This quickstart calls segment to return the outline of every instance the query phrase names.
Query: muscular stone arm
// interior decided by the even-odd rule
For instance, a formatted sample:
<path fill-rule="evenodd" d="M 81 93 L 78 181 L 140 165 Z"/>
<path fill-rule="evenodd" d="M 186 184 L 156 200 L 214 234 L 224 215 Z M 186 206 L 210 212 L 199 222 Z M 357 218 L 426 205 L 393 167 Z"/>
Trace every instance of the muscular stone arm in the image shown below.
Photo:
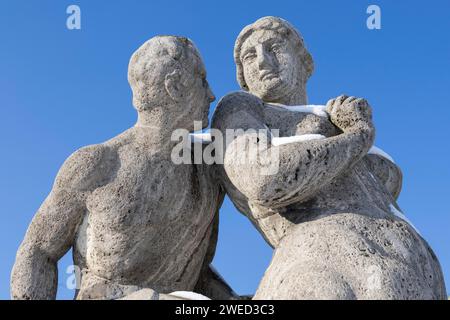
<path fill-rule="evenodd" d="M 231 181 L 251 202 L 272 208 L 307 199 L 333 180 L 337 176 L 344 172 L 365 155 L 373 143 L 374 131 L 370 121 L 371 115 L 368 111 L 358 110 L 359 103 L 363 108 L 364 101 L 360 100 L 357 104 L 344 103 L 348 97 L 339 97 L 338 105 L 333 112 L 330 107 L 330 117 L 335 120 L 337 125 L 341 126 L 344 132 L 337 136 L 320 140 L 314 140 L 275 146 L 269 144 L 265 147 L 258 149 L 262 139 L 253 133 L 243 133 L 231 141 L 226 147 L 223 154 L 225 171 Z M 265 125 L 258 109 L 263 107 L 259 99 L 249 94 L 243 93 L 234 93 L 223 98 L 219 104 L 213 120 L 213 128 L 217 128 L 225 133 L 226 129 L 264 129 Z M 268 175 L 267 166 L 260 161 L 246 161 L 244 157 L 248 157 L 249 150 L 258 150 L 258 157 L 269 162 L 270 172 Z"/>
<path fill-rule="evenodd" d="M 17 254 L 11 277 L 11 298 L 16 299 L 55 299 L 57 290 L 57 261 L 69 250 L 73 243 L 77 228 L 85 211 L 85 201 L 86 193 L 99 182 L 98 176 L 103 172 L 101 164 L 103 156 L 102 148 L 92 146 L 80 149 L 65 161 L 57 176 L 51 192 L 39 209 L 32 221 Z"/>
<path fill-rule="evenodd" d="M 208 251 L 208 254 L 205 258 L 201 272 L 197 283 L 193 291 L 203 295 L 213 300 L 226 300 L 239 299 L 239 296 L 231 288 L 220 275 L 212 266 L 211 263 L 215 253 L 216 249 L 217 238 L 218 232 L 219 216 L 216 215 L 212 237 Z"/>
<path fill-rule="evenodd" d="M 364 159 L 368 165 L 369 169 L 385 186 L 395 199 L 397 199 L 401 191 L 402 187 L 402 180 L 403 176 L 400 168 L 396 164 L 389 160 L 381 156 L 374 154 L 368 154 Z"/>
<path fill-rule="evenodd" d="M 218 231 L 218 227 L 219 217 L 217 213 L 215 220 L 207 256 L 205 258 L 204 264 L 194 291 L 208 297 L 213 300 L 222 300 L 239 299 L 239 297 L 231 288 L 220 275 L 212 266 L 211 263 L 213 259 L 216 247 Z"/>
<path fill-rule="evenodd" d="M 222 189 L 217 178 L 216 166 L 203 164 L 202 167 L 208 176 L 210 187 L 208 191 L 211 197 L 215 197 L 216 199 L 214 204 L 216 213 L 211 228 L 211 235 L 208 248 L 199 277 L 198 281 L 194 289 L 194 292 L 199 293 L 213 300 L 220 300 L 239 299 L 239 297 L 212 266 L 211 264 L 215 254 L 219 228 L 219 210 L 223 201 L 225 193 Z"/>

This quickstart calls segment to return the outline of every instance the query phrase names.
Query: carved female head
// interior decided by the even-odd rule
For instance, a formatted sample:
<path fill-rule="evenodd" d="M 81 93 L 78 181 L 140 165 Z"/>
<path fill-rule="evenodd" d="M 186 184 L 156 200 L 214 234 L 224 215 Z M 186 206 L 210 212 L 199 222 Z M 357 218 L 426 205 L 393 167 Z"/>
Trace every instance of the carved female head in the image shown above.
<path fill-rule="evenodd" d="M 281 18 L 273 17 L 264 17 L 243 29 L 236 40 L 234 52 L 234 56 L 237 67 L 237 77 L 240 85 L 243 89 L 251 92 L 267 102 L 280 102 L 284 101 L 283 97 L 298 94 L 298 91 L 303 91 L 307 81 L 314 69 L 312 58 L 305 46 L 303 39 L 297 30 L 289 23 Z"/>

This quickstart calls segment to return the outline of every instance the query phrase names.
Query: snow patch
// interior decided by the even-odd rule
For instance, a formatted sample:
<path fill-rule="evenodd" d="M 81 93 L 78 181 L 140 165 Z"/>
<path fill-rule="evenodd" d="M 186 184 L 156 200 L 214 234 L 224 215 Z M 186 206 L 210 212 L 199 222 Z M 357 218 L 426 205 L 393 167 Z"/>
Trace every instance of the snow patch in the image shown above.
<path fill-rule="evenodd" d="M 395 162 L 391 156 L 387 153 L 381 149 L 375 146 L 371 146 L 373 147 L 369 149 L 368 154 L 372 154 L 380 156 L 390 161 L 395 164 Z"/>
<path fill-rule="evenodd" d="M 272 141 L 271 142 L 273 146 L 278 146 L 291 143 L 308 141 L 313 140 L 317 140 L 326 138 L 325 136 L 318 134 L 303 134 L 305 135 L 301 135 L 286 137 L 272 137 Z"/>
<path fill-rule="evenodd" d="M 198 143 L 207 144 L 212 142 L 212 138 L 210 133 L 208 132 L 199 132 L 197 133 L 191 133 L 189 134 L 189 138 L 191 143 Z"/>
<path fill-rule="evenodd" d="M 296 112 L 311 113 L 321 117 L 327 117 L 328 119 L 328 114 L 326 111 L 326 106 L 320 105 L 300 105 L 292 106 L 269 104 L 271 106 L 280 107 L 287 110 Z"/>
<path fill-rule="evenodd" d="M 328 118 L 328 114 L 326 111 L 326 106 L 322 105 L 306 105 L 288 106 L 279 104 L 270 104 L 270 106 L 276 106 L 288 110 L 295 112 L 311 113 L 319 116 Z M 382 157 L 394 163 L 396 163 L 391 156 L 387 153 L 381 149 L 375 146 L 374 146 L 369 150 L 368 154 L 374 154 Z M 303 141 L 301 138 L 300 140 L 292 139 L 280 140 L 284 142 L 275 142 L 279 145 L 294 142 L 304 141 L 316 139 L 317 138 L 309 139 L 306 136 Z M 278 145 L 273 143 L 272 143 L 274 145 Z M 307 136 L 309 135 L 304 135 Z M 290 138 L 292 137 L 287 137 Z"/>
<path fill-rule="evenodd" d="M 408 223 L 420 236 L 421 234 L 418 230 L 410 221 L 405 215 L 392 204 L 390 204 L 389 208 L 392 214 L 394 214 L 394 215 Z"/>
<path fill-rule="evenodd" d="M 212 300 L 207 297 L 197 293 L 188 291 L 176 291 L 169 294 L 170 295 L 179 298 L 187 300 Z"/>
<path fill-rule="evenodd" d="M 268 104 L 269 106 L 274 107 L 279 107 L 291 111 L 296 112 L 311 113 L 321 117 L 328 117 L 328 113 L 326 111 L 326 106 L 322 105 L 305 105 L 289 106 L 278 104 Z M 272 137 L 272 145 L 277 146 L 286 144 L 291 143 L 299 142 L 322 139 L 326 138 L 325 136 L 318 134 L 306 134 L 302 135 L 286 137 Z M 189 138 L 191 143 L 197 143 L 208 144 L 212 142 L 212 138 L 210 132 L 200 132 L 189 133 Z M 368 152 L 368 154 L 372 154 L 380 156 L 390 161 L 395 164 L 394 159 L 387 153 L 381 149 L 375 146 L 373 146 Z M 267 126 L 264 127 L 268 130 L 270 129 Z"/>

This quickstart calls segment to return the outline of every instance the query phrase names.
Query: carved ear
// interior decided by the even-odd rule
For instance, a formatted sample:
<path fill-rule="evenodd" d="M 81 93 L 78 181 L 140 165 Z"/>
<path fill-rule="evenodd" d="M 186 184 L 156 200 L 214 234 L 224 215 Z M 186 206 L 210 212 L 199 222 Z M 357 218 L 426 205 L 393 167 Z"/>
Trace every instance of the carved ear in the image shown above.
<path fill-rule="evenodd" d="M 167 92 L 172 99 L 176 101 L 180 101 L 183 97 L 184 90 L 183 85 L 181 82 L 181 75 L 179 71 L 178 70 L 174 70 L 173 72 L 166 74 L 165 79 L 165 88 Z"/>

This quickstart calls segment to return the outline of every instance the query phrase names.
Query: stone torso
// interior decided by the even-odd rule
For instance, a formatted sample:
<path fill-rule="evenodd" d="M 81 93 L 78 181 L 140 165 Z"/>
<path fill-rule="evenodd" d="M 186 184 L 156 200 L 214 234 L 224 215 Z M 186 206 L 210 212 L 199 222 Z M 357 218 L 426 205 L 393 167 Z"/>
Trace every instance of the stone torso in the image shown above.
<path fill-rule="evenodd" d="M 278 129 L 281 137 L 285 137 L 297 135 L 310 134 L 321 134 L 328 137 L 336 135 L 339 133 L 338 129 L 325 117 L 319 116 L 313 113 L 296 112 L 287 110 L 287 109 L 274 105 L 268 104 L 264 104 L 265 107 L 264 112 L 264 116 L 265 124 L 271 129 Z"/>
<path fill-rule="evenodd" d="M 75 257 L 79 265 L 89 273 L 116 283 L 146 287 L 162 292 L 181 290 L 193 290 L 207 250 L 213 222 L 219 200 L 219 189 L 212 181 L 206 167 L 190 165 L 174 165 L 170 158 L 170 148 L 153 145 L 150 138 L 138 132 L 131 131 L 108 142 L 116 162 L 115 169 L 109 172 L 110 178 L 108 183 L 94 190 L 87 198 L 86 207 L 87 211 L 78 233 L 75 248 Z"/>
<path fill-rule="evenodd" d="M 249 217 L 258 227 L 266 239 L 272 246 L 276 247 L 293 226 L 321 215 L 333 214 L 341 212 L 350 212 L 379 217 L 384 217 L 392 215 L 389 210 L 390 205 L 396 202 L 378 179 L 370 173 L 364 159 L 345 174 L 339 177 L 331 184 L 320 191 L 310 199 L 281 208 L 273 209 L 250 203 L 232 184 L 225 176 L 224 180 L 233 201 L 239 209 Z M 338 135 L 340 131 L 325 117 L 312 113 L 290 111 L 277 106 L 265 104 L 264 109 L 264 120 L 269 129 L 278 129 L 280 137 L 308 134 L 320 134 L 327 137 Z"/>
<path fill-rule="evenodd" d="M 238 209 L 249 217 L 270 245 L 276 249 L 270 265 L 261 281 L 254 298 L 259 299 L 403 299 L 413 297 L 419 299 L 438 299 L 444 297 L 445 291 L 442 286 L 443 280 L 438 261 L 430 248 L 408 223 L 396 217 L 391 211 L 396 204 L 395 200 L 378 178 L 373 175 L 368 168 L 366 157 L 308 199 L 283 207 L 273 208 L 265 207 L 251 202 L 236 188 L 222 170 L 222 180 L 231 199 Z M 319 134 L 329 137 L 340 134 L 339 130 L 326 118 L 310 113 L 294 112 L 280 108 L 269 107 L 264 105 L 264 123 L 271 129 L 280 129 L 280 137 L 307 134 Z"/>

